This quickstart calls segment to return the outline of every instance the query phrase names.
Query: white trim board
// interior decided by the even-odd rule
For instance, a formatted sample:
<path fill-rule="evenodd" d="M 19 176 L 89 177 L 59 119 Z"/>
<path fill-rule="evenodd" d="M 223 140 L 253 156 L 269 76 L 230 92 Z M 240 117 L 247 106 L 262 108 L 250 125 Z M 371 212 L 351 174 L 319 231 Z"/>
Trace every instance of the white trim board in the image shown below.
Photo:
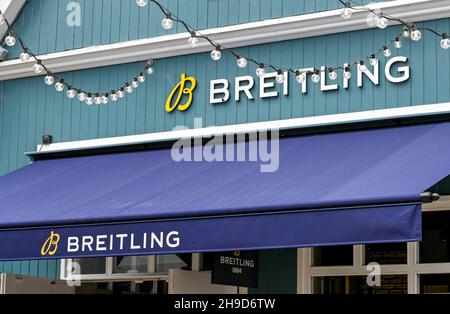
<path fill-rule="evenodd" d="M 3 12 L 10 24 L 12 24 L 15 20 L 19 14 L 26 2 L 26 0 L 0 0 L 0 10 Z M 0 39 L 2 39 L 7 31 L 7 27 L 8 26 L 4 25 L 0 27 Z"/>
<path fill-rule="evenodd" d="M 260 131 L 277 129 L 282 130 L 297 129 L 313 127 L 328 126 L 351 123 L 380 121 L 389 119 L 406 118 L 444 114 L 450 113 L 450 103 L 441 103 L 438 104 L 415 106 L 359 112 L 291 119 L 252 123 L 233 125 L 209 127 L 204 128 L 181 130 L 147 134 L 107 138 L 70 142 L 58 143 L 37 146 L 37 152 L 26 153 L 29 155 L 36 155 L 55 152 L 67 152 L 71 151 L 115 147 L 129 145 L 134 145 L 172 141 L 187 138 L 206 138 L 213 137 L 217 135 L 254 133 Z"/>
<path fill-rule="evenodd" d="M 327 11 L 242 24 L 204 30 L 202 32 L 226 47 L 233 48 L 316 36 L 371 28 L 367 23 L 367 11 L 354 12 L 352 19 L 346 20 L 342 19 L 340 9 Z M 210 45 L 203 40 L 195 49 L 186 44 L 190 34 L 186 33 L 177 34 L 90 47 L 60 52 L 51 53 L 39 56 L 50 70 L 55 73 L 148 60 L 149 56 L 155 59 L 205 52 L 211 50 Z M 370 4 L 371 8 L 381 10 L 387 14 L 413 22 L 450 17 L 450 0 L 397 0 Z M 8 60 L 0 64 L 0 81 L 32 76 L 36 75 L 32 70 L 33 61 L 23 63 L 18 60 Z"/>

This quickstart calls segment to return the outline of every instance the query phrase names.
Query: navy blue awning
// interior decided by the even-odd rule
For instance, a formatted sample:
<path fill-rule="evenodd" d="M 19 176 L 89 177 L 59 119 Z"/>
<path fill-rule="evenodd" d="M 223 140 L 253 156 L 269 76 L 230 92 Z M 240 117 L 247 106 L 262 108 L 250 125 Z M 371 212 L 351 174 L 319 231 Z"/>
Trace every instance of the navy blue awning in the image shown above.
<path fill-rule="evenodd" d="M 261 173 L 259 162 L 174 162 L 168 149 L 44 160 L 39 161 L 0 178 L 0 260 L 154 254 L 279 248 L 329 245 L 416 241 L 421 239 L 421 212 L 420 193 L 450 174 L 450 122 L 286 138 L 280 140 L 279 170 L 272 173 Z"/>

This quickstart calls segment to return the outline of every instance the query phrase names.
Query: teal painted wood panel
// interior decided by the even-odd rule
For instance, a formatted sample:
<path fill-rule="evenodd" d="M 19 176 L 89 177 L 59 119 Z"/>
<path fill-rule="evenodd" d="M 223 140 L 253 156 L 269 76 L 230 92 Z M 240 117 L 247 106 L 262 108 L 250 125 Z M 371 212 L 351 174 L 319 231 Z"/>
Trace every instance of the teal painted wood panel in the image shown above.
<path fill-rule="evenodd" d="M 156 74 L 150 78 L 133 93 L 117 103 L 111 103 L 107 106 L 88 106 L 72 100 L 44 85 L 41 77 L 36 77 L 0 82 L 1 93 L 0 106 L 0 175 L 14 170 L 28 163 L 23 153 L 34 150 L 44 134 L 52 134 L 57 142 L 80 140 L 168 131 L 179 125 L 193 127 L 195 118 L 202 118 L 204 126 L 221 125 L 304 117 L 445 102 L 450 100 L 450 77 L 449 72 L 450 52 L 440 48 L 438 39 L 426 33 L 423 41 L 416 43 L 405 42 L 403 48 L 394 51 L 394 55 L 400 54 L 408 57 L 411 68 L 411 78 L 408 82 L 397 84 L 390 83 L 384 77 L 384 65 L 386 61 L 382 56 L 380 70 L 380 86 L 375 86 L 365 78 L 363 89 L 356 87 L 356 72 L 352 77 L 349 90 L 321 92 L 320 87 L 308 81 L 308 94 L 301 94 L 295 79 L 291 75 L 289 96 L 281 95 L 277 98 L 259 99 L 258 79 L 253 91 L 256 100 L 248 100 L 245 96 L 238 102 L 234 101 L 234 86 L 231 87 L 231 98 L 226 104 L 210 105 L 209 100 L 209 83 L 210 79 L 227 78 L 233 86 L 235 76 L 254 75 L 255 67 L 251 65 L 245 69 L 240 69 L 236 66 L 234 57 L 224 53 L 222 60 L 215 62 L 205 53 L 157 60 L 155 64 Z M 294 67 L 332 65 L 340 65 L 368 54 L 375 47 L 380 46 L 398 32 L 398 27 L 392 27 L 386 30 L 367 30 L 240 48 L 241 52 L 284 67 Z M 64 77 L 75 85 L 92 89 L 110 90 L 134 76 L 141 67 L 141 62 L 63 73 Z M 179 82 L 181 73 L 196 76 L 198 85 L 191 108 L 186 112 L 166 113 L 163 107 L 172 88 Z M 424 26 L 450 29 L 450 19 L 424 22 Z M 281 86 L 276 86 L 277 90 L 281 93 Z"/>
<path fill-rule="evenodd" d="M 81 25 L 73 27 L 68 25 L 66 21 L 70 12 L 66 9 L 71 0 L 29 0 L 14 24 L 14 28 L 19 35 L 28 45 L 31 50 L 39 54 L 123 41 L 153 37 L 186 31 L 177 24 L 169 31 L 162 29 L 161 24 L 163 17 L 161 13 L 153 3 L 144 8 L 139 8 L 133 0 L 80 0 L 76 1 L 80 6 Z M 269 19 L 335 9 L 342 7 L 337 0 L 188 0 L 161 0 L 160 2 L 181 18 L 189 22 L 193 27 L 201 29 L 232 25 Z M 10 49 L 9 58 L 17 58 L 20 52 L 18 46 Z M 358 0 L 357 3 L 383 2 L 383 0 Z"/>
<path fill-rule="evenodd" d="M 356 88 L 356 74 L 352 79 L 349 90 L 322 92 L 310 82 L 308 95 L 301 95 L 295 80 L 291 76 L 290 97 L 280 96 L 275 99 L 260 99 L 257 94 L 258 84 L 254 89 L 256 100 L 243 99 L 239 102 L 231 100 L 225 104 L 209 105 L 209 79 L 227 78 L 232 82 L 236 76 L 254 75 L 255 68 L 251 66 L 245 69 L 236 68 L 234 57 L 226 55 L 218 62 L 212 61 L 207 53 L 157 60 L 155 65 L 156 73 L 137 89 L 135 93 L 116 103 L 111 103 L 107 106 L 87 106 L 56 92 L 43 84 L 42 77 L 27 78 L 0 82 L 0 176 L 21 167 L 29 162 L 23 153 L 34 150 L 44 134 L 52 134 L 56 142 L 60 142 L 168 131 L 179 125 L 194 127 L 194 117 L 202 118 L 204 126 L 221 125 L 302 117 L 396 107 L 411 106 L 450 101 L 450 52 L 439 49 L 439 40 L 426 33 L 423 41 L 416 43 L 405 42 L 403 48 L 393 53 L 410 57 L 412 77 L 409 82 L 398 84 L 389 83 L 381 76 L 380 86 L 374 86 L 366 80 L 364 88 Z M 368 54 L 373 47 L 379 47 L 399 31 L 398 27 L 391 27 L 386 30 L 366 30 L 241 48 L 242 52 L 286 67 L 314 66 L 340 64 Z M 142 63 L 125 64 L 62 74 L 76 86 L 110 90 L 135 75 Z M 191 108 L 186 112 L 165 113 L 164 108 L 166 98 L 184 72 L 197 78 L 198 85 Z M 34 262 L 6 263 L 0 264 L 4 272 L 55 277 L 60 269 L 51 262 Z M 251 8 L 235 18 L 237 22 L 260 15 L 263 9 L 249 1 Z M 450 29 L 450 18 L 424 22 L 424 26 L 446 30 Z M 111 33 L 104 34 L 105 38 L 120 37 L 121 28 L 111 29 Z M 199 23 L 206 25 L 208 18 L 207 10 L 197 18 Z M 73 40 L 82 44 L 89 44 L 82 35 Z M 97 28 L 101 25 L 92 19 L 92 28 Z M 34 37 L 34 44 L 47 46 Z M 218 8 L 225 10 L 225 5 L 219 4 Z M 228 12 L 232 13 L 234 9 L 228 5 Z M 37 19 L 33 13 L 31 19 Z M 127 10 L 125 3 L 123 10 Z"/>
<path fill-rule="evenodd" d="M 53 280 L 60 280 L 59 272 L 60 273 L 60 260 L 42 260 L 40 261 L 32 261 L 10 262 L 0 262 L 0 273 L 4 272 L 5 273 L 23 276 L 42 278 L 45 278 Z"/>
<path fill-rule="evenodd" d="M 259 254 L 259 286 L 256 290 L 255 288 L 249 289 L 250 294 L 297 294 L 297 249 L 287 249 L 285 250 L 279 250 L 261 251 Z"/>

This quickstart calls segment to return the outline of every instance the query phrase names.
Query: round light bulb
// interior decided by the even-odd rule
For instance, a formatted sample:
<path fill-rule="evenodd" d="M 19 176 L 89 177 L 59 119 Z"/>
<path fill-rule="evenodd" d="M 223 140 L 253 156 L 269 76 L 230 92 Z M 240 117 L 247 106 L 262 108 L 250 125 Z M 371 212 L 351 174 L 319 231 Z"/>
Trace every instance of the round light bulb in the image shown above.
<path fill-rule="evenodd" d="M 71 89 L 68 89 L 67 93 L 67 97 L 71 99 L 73 99 L 76 95 L 76 91 L 74 89 L 70 88 Z"/>
<path fill-rule="evenodd" d="M 330 80 L 334 80 L 332 81 L 336 80 L 338 75 L 336 71 L 332 70 L 330 70 L 329 75 Z"/>
<path fill-rule="evenodd" d="M 7 36 L 5 40 L 6 45 L 10 47 L 14 46 L 16 43 L 16 38 L 12 35 L 11 34 Z"/>
<path fill-rule="evenodd" d="M 136 79 L 131 82 L 131 86 L 134 88 L 137 88 L 139 85 L 139 81 L 138 83 L 137 79 Z"/>
<path fill-rule="evenodd" d="M 162 27 L 166 30 L 170 30 L 173 26 L 173 20 L 169 17 L 167 17 L 162 20 Z"/>
<path fill-rule="evenodd" d="M 346 80 L 350 80 L 352 76 L 352 72 L 351 74 L 350 70 L 344 70 L 344 77 Z"/>
<path fill-rule="evenodd" d="M 57 82 L 55 85 L 55 90 L 58 92 L 62 92 L 64 89 L 64 84 L 60 81 L 61 82 Z"/>
<path fill-rule="evenodd" d="M 352 15 L 352 8 L 351 10 L 350 5 L 348 2 L 345 7 L 341 12 L 341 14 L 342 18 L 346 19 L 350 19 Z"/>
<path fill-rule="evenodd" d="M 216 49 L 211 52 L 211 56 L 212 60 L 217 61 L 219 61 L 221 58 L 222 54 L 220 50 L 221 49 Z"/>
<path fill-rule="evenodd" d="M 133 87 L 131 85 L 127 85 L 126 89 L 125 89 L 127 93 L 132 93 L 133 91 Z"/>
<path fill-rule="evenodd" d="M 108 104 L 109 102 L 109 97 L 105 95 L 104 94 L 101 98 L 102 105 L 103 104 Z"/>
<path fill-rule="evenodd" d="M 374 56 L 373 55 L 370 59 L 370 63 L 372 66 L 376 66 L 378 62 L 378 59 Z"/>
<path fill-rule="evenodd" d="M 385 17 L 381 16 L 383 17 L 379 17 L 376 22 L 377 27 L 381 29 L 385 29 L 388 25 L 388 21 Z"/>
<path fill-rule="evenodd" d="M 154 73 L 154 68 L 150 66 L 150 67 L 147 68 L 147 74 L 149 75 L 153 75 Z"/>
<path fill-rule="evenodd" d="M 94 102 L 93 98 L 89 96 L 85 99 L 85 103 L 88 105 L 92 105 Z"/>
<path fill-rule="evenodd" d="M 125 95 L 124 89 L 122 87 L 121 89 L 117 91 L 117 97 L 119 98 L 123 98 Z"/>
<path fill-rule="evenodd" d="M 266 72 L 264 68 L 265 67 L 259 67 L 256 71 L 256 73 L 257 77 L 261 78 L 265 76 Z"/>
<path fill-rule="evenodd" d="M 241 57 L 237 59 L 237 64 L 239 68 L 245 68 L 247 66 L 248 62 L 245 58 Z"/>
<path fill-rule="evenodd" d="M 444 34 L 442 40 L 440 42 L 441 47 L 444 49 L 449 49 L 450 47 L 450 40 L 447 34 Z"/>
<path fill-rule="evenodd" d="M 405 38 L 409 38 L 411 34 L 410 29 L 406 27 L 405 27 L 402 33 L 402 36 Z"/>
<path fill-rule="evenodd" d="M 115 92 L 110 94 L 110 98 L 112 102 L 116 102 L 118 99 L 118 97 L 116 93 Z"/>
<path fill-rule="evenodd" d="M 315 71 L 311 77 L 312 82 L 316 83 L 320 82 L 320 76 L 318 72 L 319 71 Z"/>
<path fill-rule="evenodd" d="M 148 0 L 136 0 L 136 4 L 141 7 L 145 7 L 148 3 Z"/>
<path fill-rule="evenodd" d="M 138 76 L 138 82 L 140 83 L 144 83 L 145 81 L 145 76 L 141 74 Z"/>
<path fill-rule="evenodd" d="M 28 60 L 32 57 L 31 56 L 28 52 L 25 51 L 21 53 L 20 56 L 20 60 L 23 62 L 30 61 Z"/>
<path fill-rule="evenodd" d="M 279 71 L 276 76 L 276 82 L 279 84 L 283 84 L 285 81 L 285 76 L 283 72 L 281 71 Z"/>
<path fill-rule="evenodd" d="M 96 96 L 94 99 L 94 102 L 96 105 L 100 105 L 102 102 L 102 98 L 100 96 Z"/>
<path fill-rule="evenodd" d="M 367 66 L 364 64 L 360 65 L 362 64 L 359 65 L 359 70 L 364 73 L 365 72 L 368 70 Z"/>
<path fill-rule="evenodd" d="M 392 55 L 392 51 L 388 48 L 386 46 L 383 50 L 383 55 L 386 57 L 390 57 Z"/>
<path fill-rule="evenodd" d="M 414 41 L 420 41 L 422 37 L 422 35 L 421 31 L 416 29 L 417 30 L 412 31 L 411 34 L 411 39 Z"/>
<path fill-rule="evenodd" d="M 188 42 L 193 48 L 197 46 L 199 41 L 197 37 L 192 35 L 188 40 Z"/>
<path fill-rule="evenodd" d="M 78 100 L 81 101 L 85 101 L 87 97 L 86 93 L 82 92 L 78 92 Z"/>
<path fill-rule="evenodd" d="M 402 47 L 402 43 L 400 39 L 398 38 L 396 38 L 394 42 L 394 47 L 398 49 L 400 49 Z"/>
<path fill-rule="evenodd" d="M 372 27 L 376 27 L 379 19 L 379 15 L 375 12 L 377 11 L 372 11 L 368 13 L 366 20 L 367 25 L 372 28 Z"/>
<path fill-rule="evenodd" d="M 306 74 L 304 73 L 300 73 L 298 72 L 296 76 L 296 79 L 299 84 L 302 84 L 306 82 Z"/>
<path fill-rule="evenodd" d="M 49 86 L 53 84 L 54 83 L 54 79 L 53 76 L 49 75 L 47 75 L 44 79 L 45 84 Z"/>
<path fill-rule="evenodd" d="M 44 67 L 39 63 L 37 63 L 33 65 L 33 69 L 36 74 L 40 74 L 44 71 Z"/>

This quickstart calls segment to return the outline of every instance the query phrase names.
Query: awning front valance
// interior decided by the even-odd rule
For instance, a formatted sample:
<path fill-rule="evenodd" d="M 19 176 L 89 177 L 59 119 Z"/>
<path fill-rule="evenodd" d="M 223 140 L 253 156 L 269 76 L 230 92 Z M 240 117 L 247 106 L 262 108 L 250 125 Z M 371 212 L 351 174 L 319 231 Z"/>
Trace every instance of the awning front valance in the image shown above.
<path fill-rule="evenodd" d="M 279 169 L 272 173 L 262 173 L 258 162 L 176 162 L 172 160 L 171 151 L 167 149 L 42 160 L 0 178 L 0 260 L 109 256 L 259 249 L 369 243 L 418 241 L 421 236 L 421 210 L 420 193 L 450 174 L 450 122 L 285 138 L 280 140 Z"/>

